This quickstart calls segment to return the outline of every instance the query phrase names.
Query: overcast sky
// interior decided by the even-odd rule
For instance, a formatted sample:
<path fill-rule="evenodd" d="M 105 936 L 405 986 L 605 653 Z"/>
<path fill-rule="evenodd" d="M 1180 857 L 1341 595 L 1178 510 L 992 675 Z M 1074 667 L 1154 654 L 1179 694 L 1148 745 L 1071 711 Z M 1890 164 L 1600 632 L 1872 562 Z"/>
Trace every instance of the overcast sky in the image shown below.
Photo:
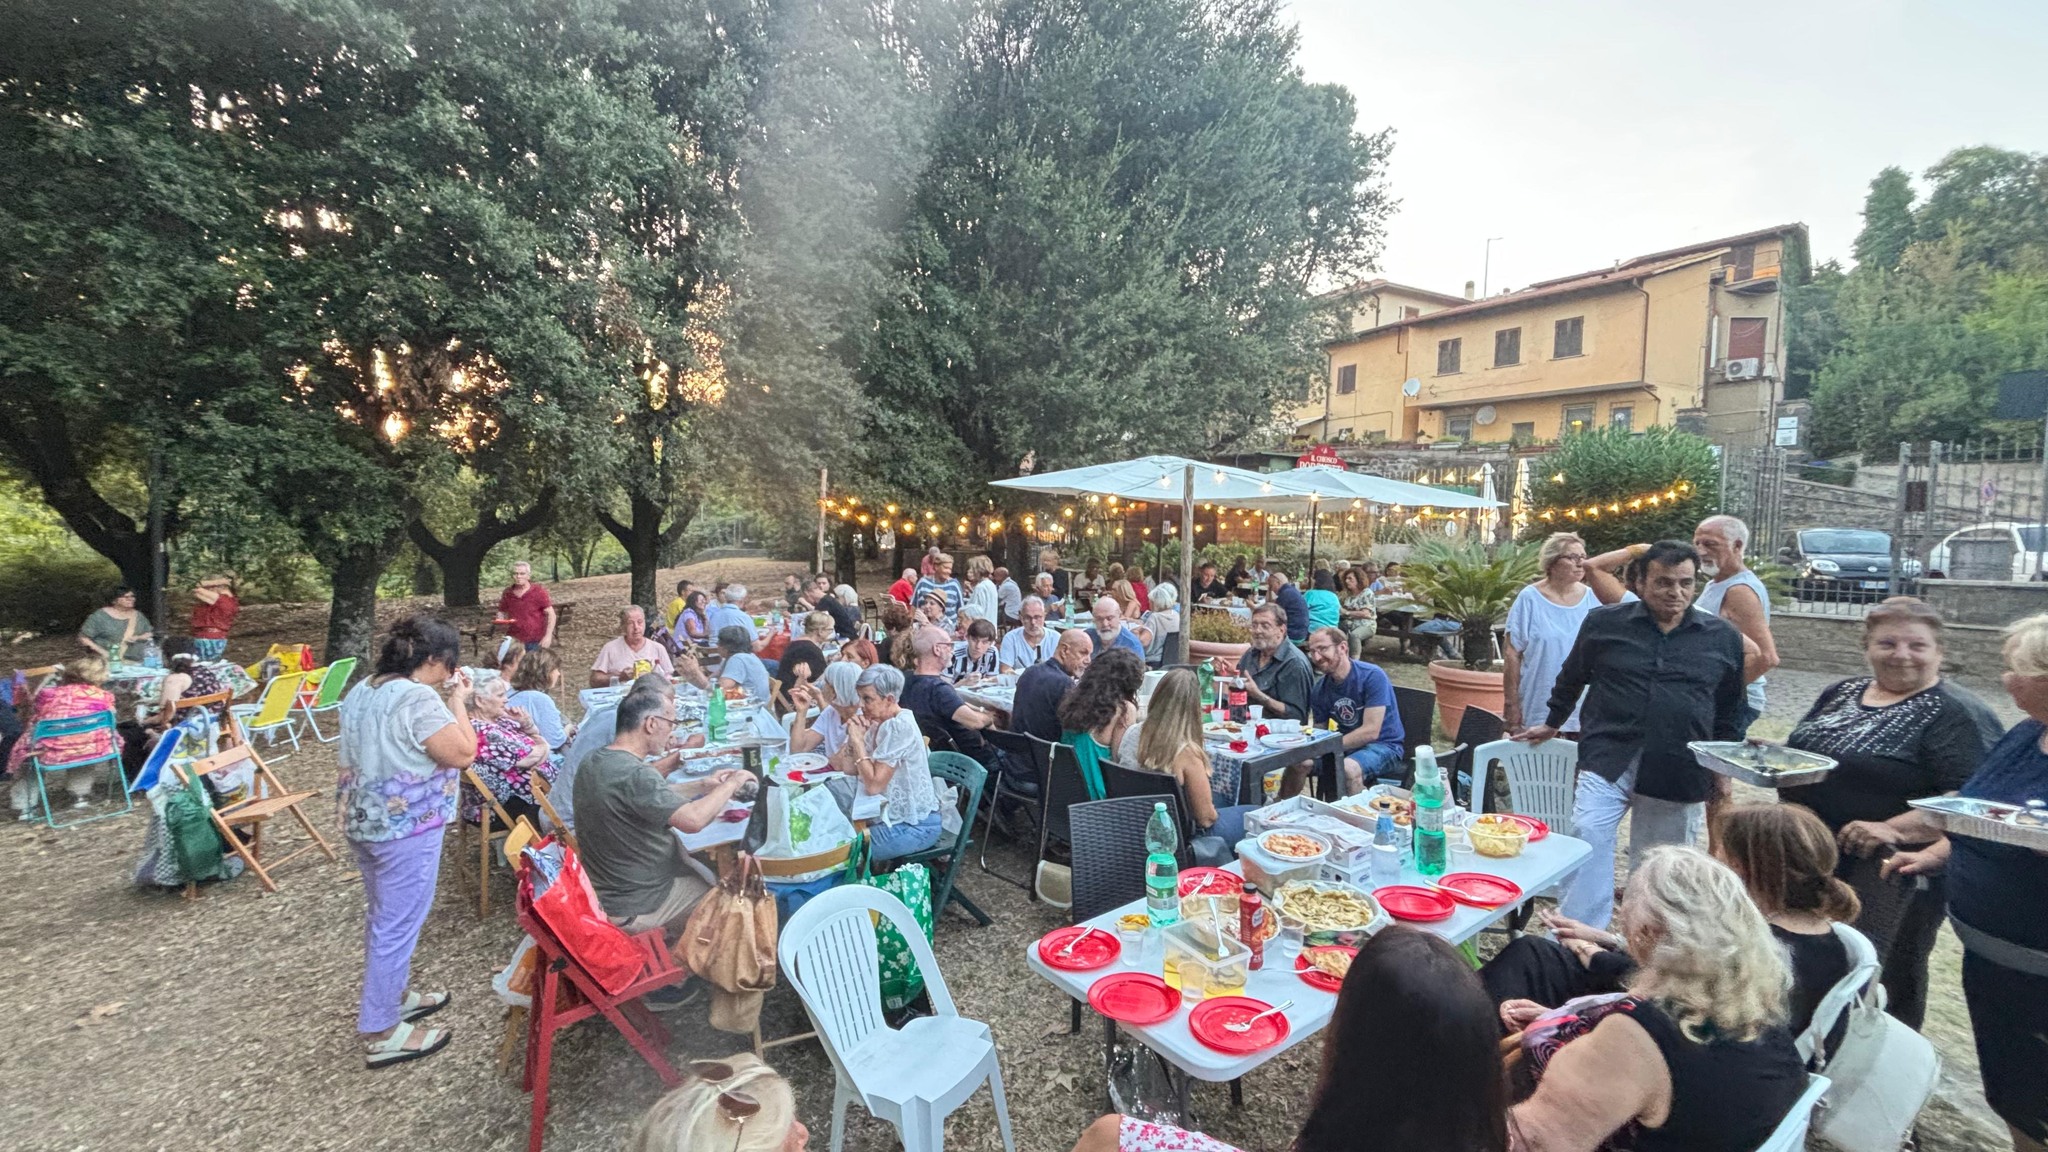
<path fill-rule="evenodd" d="M 1290 0 L 1308 79 L 1346 85 L 1359 101 L 1361 130 L 1396 129 L 1389 178 L 1400 207 L 1390 223 L 1380 275 L 1449 293 L 1481 279 L 1486 237 L 1493 237 L 1490 285 L 1495 292 L 1685 243 L 1792 221 L 1810 225 L 1816 260 L 1848 257 L 1868 181 L 1888 163 L 1918 174 L 1955 146 L 1983 143 L 2032 152 L 2048 150 L 2048 0 L 1793 0 L 1738 6 L 1587 0 L 1460 0 L 1415 5 L 1372 0 Z"/>

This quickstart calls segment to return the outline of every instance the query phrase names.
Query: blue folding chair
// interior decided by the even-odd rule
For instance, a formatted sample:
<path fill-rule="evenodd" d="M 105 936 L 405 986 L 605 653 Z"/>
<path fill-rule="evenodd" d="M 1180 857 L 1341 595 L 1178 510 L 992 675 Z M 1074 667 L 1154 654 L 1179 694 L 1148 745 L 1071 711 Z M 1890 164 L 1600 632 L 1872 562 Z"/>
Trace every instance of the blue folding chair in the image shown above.
<path fill-rule="evenodd" d="M 67 827 L 125 814 L 133 808 L 127 778 L 121 755 L 122 744 L 112 711 L 102 711 L 83 717 L 42 719 L 36 722 L 29 737 L 35 751 L 28 759 L 36 774 L 38 792 L 46 822 L 51 828 Z M 110 762 L 120 783 L 121 810 L 61 822 L 56 821 L 45 778 L 47 772 L 64 772 Z M 111 756 L 63 764 L 44 765 L 39 751 L 45 739 L 86 735 L 103 730 L 111 741 Z"/>

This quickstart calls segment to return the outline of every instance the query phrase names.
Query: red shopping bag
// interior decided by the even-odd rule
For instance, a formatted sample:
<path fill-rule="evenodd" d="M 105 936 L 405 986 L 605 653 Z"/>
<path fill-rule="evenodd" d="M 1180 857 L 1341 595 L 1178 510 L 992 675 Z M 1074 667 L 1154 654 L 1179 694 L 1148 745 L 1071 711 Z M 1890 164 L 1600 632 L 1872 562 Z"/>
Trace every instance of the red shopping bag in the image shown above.
<path fill-rule="evenodd" d="M 564 844 L 561 870 L 555 881 L 537 896 L 533 895 L 532 868 L 523 868 L 520 881 L 523 897 L 530 902 L 534 912 L 572 960 L 587 971 L 604 991 L 617 996 L 640 976 L 648 956 L 625 932 L 605 917 L 577 854 Z"/>

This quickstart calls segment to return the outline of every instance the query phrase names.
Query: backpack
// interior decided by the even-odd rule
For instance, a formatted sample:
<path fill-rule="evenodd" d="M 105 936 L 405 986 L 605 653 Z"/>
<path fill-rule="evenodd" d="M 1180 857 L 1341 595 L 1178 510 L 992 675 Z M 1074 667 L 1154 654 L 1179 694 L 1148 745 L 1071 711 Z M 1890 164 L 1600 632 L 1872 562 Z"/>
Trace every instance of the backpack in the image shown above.
<path fill-rule="evenodd" d="M 1938 1054 L 1929 1040 L 1887 1013 L 1884 989 L 1878 978 L 1882 966 L 1870 941 L 1855 929 L 1840 923 L 1831 926 L 1849 954 L 1850 970 L 1817 1005 L 1809 1027 L 1796 1038 L 1796 1046 L 1813 1073 L 1827 1076 L 1832 1083 L 1814 1111 L 1811 1132 L 1828 1145 L 1849 1152 L 1887 1152 L 1904 1146 L 1921 1109 L 1932 1092 L 1941 1067 Z M 1832 1053 L 1826 1051 L 1825 1040 L 1846 1013 L 1847 1024 L 1842 1038 Z"/>

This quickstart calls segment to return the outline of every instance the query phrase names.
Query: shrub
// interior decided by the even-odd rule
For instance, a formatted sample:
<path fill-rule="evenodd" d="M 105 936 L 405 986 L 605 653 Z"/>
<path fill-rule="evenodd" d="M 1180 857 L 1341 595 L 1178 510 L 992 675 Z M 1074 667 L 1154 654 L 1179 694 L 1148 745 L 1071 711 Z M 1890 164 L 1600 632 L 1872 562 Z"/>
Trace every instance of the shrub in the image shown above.
<path fill-rule="evenodd" d="M 1522 539 L 1539 540 L 1553 532 L 1573 531 L 1585 538 L 1589 553 L 1596 554 L 1633 543 L 1670 539 L 1690 540 L 1697 523 L 1718 509 L 1719 463 L 1705 438 L 1659 426 L 1636 435 L 1614 429 L 1599 429 L 1567 436 L 1558 451 L 1534 465 L 1541 473 L 1531 484 L 1537 511 Z M 1665 498 L 1675 488 L 1681 493 L 1676 500 Z"/>
<path fill-rule="evenodd" d="M 1194 611 L 1188 626 L 1190 640 L 1222 644 L 1245 644 L 1250 642 L 1250 628 L 1227 613 L 1211 611 Z"/>

